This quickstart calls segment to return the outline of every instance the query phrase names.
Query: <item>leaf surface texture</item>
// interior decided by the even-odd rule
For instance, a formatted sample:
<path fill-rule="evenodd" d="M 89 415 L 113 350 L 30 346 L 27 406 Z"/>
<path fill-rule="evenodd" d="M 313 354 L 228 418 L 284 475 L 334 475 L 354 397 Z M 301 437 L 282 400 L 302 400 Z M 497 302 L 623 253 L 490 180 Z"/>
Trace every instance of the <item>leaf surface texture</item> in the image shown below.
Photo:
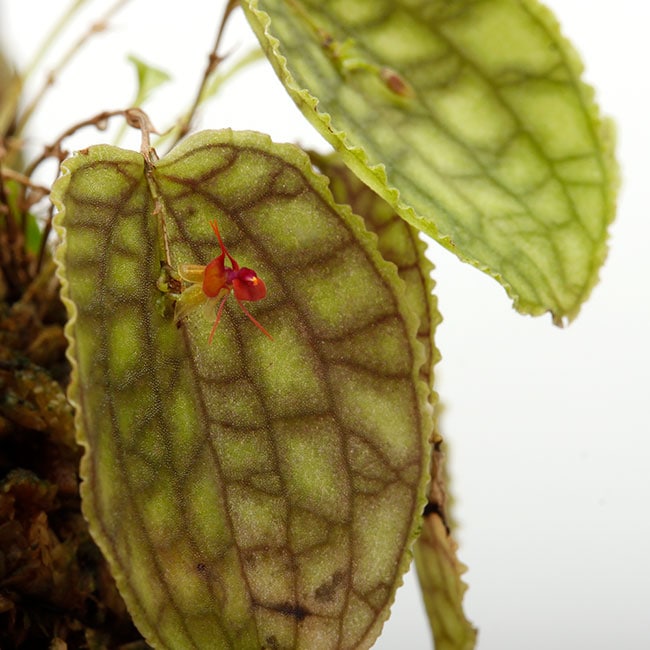
<path fill-rule="evenodd" d="M 70 320 L 67 330 L 75 376 L 69 394 L 76 407 L 79 439 L 86 449 L 82 465 L 84 510 L 138 627 L 155 647 L 167 648 L 369 648 L 379 633 L 407 563 L 421 512 L 426 478 L 426 440 L 432 426 L 427 384 L 420 377 L 425 352 L 417 339 L 418 320 L 407 301 L 395 268 L 383 259 L 361 220 L 333 202 L 324 179 L 313 172 L 307 156 L 291 145 L 277 145 L 258 133 L 222 131 L 194 135 L 148 169 L 142 155 L 106 146 L 93 147 L 66 162 L 53 196 L 60 211 L 55 222 L 63 240 L 57 254 Z M 215 218 L 227 248 L 240 265 L 254 269 L 267 284 L 267 297 L 246 307 L 274 338 L 269 342 L 229 297 L 212 345 L 207 340 L 214 316 L 197 309 L 175 326 L 170 298 L 159 289 L 160 266 L 168 251 L 170 265 L 207 264 L 220 250 L 207 222 Z"/>
<path fill-rule="evenodd" d="M 617 175 L 613 159 L 613 138 L 610 124 L 601 120 L 590 88 L 579 79 L 583 68 L 574 50 L 562 36 L 551 12 L 534 0 L 331 0 L 245 0 L 241 5 L 277 73 L 299 108 L 343 157 L 347 165 L 412 224 L 432 236 L 461 258 L 496 278 L 504 286 L 518 310 L 535 315 L 550 311 L 556 324 L 574 317 L 593 287 L 606 253 L 606 228 L 613 217 Z"/>

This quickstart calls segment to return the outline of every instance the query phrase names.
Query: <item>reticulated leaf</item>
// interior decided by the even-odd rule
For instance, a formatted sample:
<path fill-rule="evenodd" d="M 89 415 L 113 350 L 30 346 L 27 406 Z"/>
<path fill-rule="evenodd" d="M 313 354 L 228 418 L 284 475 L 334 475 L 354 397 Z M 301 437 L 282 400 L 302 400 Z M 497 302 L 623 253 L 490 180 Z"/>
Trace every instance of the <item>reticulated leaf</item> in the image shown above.
<path fill-rule="evenodd" d="M 424 353 L 416 339 L 417 319 L 408 307 L 395 269 L 383 260 L 360 220 L 334 205 L 324 180 L 313 173 L 307 157 L 293 146 L 275 145 L 259 134 L 224 131 L 194 135 L 147 171 L 141 155 L 111 147 L 94 147 L 68 161 L 54 191 L 63 243 L 57 254 L 70 320 L 67 330 L 74 373 L 70 395 L 76 406 L 79 438 L 86 448 L 82 467 L 84 510 L 138 627 L 157 648 L 364 648 L 374 643 L 409 559 L 408 551 L 419 520 L 425 477 L 426 438 L 432 426 L 427 388 L 419 375 Z M 230 254 L 244 267 L 254 269 L 267 285 L 267 298 L 245 305 L 274 338 L 269 341 L 229 297 L 212 345 L 207 340 L 216 314 L 194 309 L 176 327 L 167 298 L 158 288 L 166 238 L 172 269 L 187 264 L 207 265 L 220 251 L 208 222 L 215 219 Z"/>
<path fill-rule="evenodd" d="M 330 179 L 330 189 L 336 202 L 351 206 L 352 211 L 363 218 L 366 228 L 377 235 L 378 248 L 384 259 L 396 265 L 400 277 L 405 283 L 407 300 L 419 319 L 418 338 L 424 347 L 426 358 L 421 370 L 423 378 L 431 388 L 430 397 L 433 405 L 436 399 L 433 390 L 433 368 L 440 356 L 435 344 L 435 330 L 441 319 L 433 292 L 435 284 L 432 278 L 433 265 L 426 255 L 426 244 L 422 241 L 418 230 L 399 217 L 390 205 L 365 184 L 344 165 L 339 156 L 332 154 L 328 156 L 312 153 L 311 157 L 318 170 Z"/>
<path fill-rule="evenodd" d="M 337 149 L 352 170 L 397 209 L 404 218 L 432 236 L 457 255 L 500 280 L 520 311 L 535 314 L 550 311 L 555 321 L 575 316 L 594 284 L 606 252 L 606 227 L 613 217 L 616 179 L 611 128 L 600 120 L 590 89 L 579 80 L 583 68 L 571 46 L 563 39 L 550 12 L 533 0 L 496 0 L 489 2 L 434 0 L 352 0 L 325 2 L 314 0 L 245 0 L 241 5 L 281 80 L 304 114 Z"/>
<path fill-rule="evenodd" d="M 387 203 L 352 173 L 336 155 L 324 156 L 312 153 L 312 159 L 319 170 L 330 178 L 330 187 L 336 201 L 350 205 L 354 212 L 362 216 L 367 228 L 378 235 L 378 247 L 384 258 L 396 264 L 400 276 L 405 282 L 407 298 L 420 319 L 419 338 L 427 352 L 427 361 L 422 368 L 423 378 L 431 387 L 430 398 L 433 407 L 437 398 L 434 391 L 433 368 L 439 357 L 434 338 L 435 329 L 441 319 L 433 293 L 434 283 L 431 277 L 432 265 L 425 254 L 426 248 L 419 236 L 418 230 L 400 218 Z M 432 632 L 437 650 L 469 650 L 474 647 L 477 633 L 464 615 L 462 603 L 466 587 L 461 578 L 466 569 L 458 560 L 456 554 L 457 546 L 451 535 L 442 438 L 437 430 L 433 430 L 430 436 L 431 449 L 430 478 L 422 528 L 414 547 L 415 563 Z"/>

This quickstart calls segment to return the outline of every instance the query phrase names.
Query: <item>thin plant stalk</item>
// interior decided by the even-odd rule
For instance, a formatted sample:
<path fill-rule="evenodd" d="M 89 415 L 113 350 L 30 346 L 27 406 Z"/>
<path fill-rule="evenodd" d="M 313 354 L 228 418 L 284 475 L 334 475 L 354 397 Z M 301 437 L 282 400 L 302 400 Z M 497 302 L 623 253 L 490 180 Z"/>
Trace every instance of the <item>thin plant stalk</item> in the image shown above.
<path fill-rule="evenodd" d="M 94 34 L 104 31 L 111 18 L 131 0 L 116 0 L 99 20 L 93 22 L 88 28 L 73 44 L 48 74 L 43 84 L 33 99 L 18 118 L 15 131 L 17 136 L 21 136 L 33 114 L 40 104 L 45 94 L 54 84 L 59 74 L 81 50 Z M 77 0 L 74 7 L 67 13 L 71 14 L 58 22 L 62 24 L 57 31 L 53 30 L 46 40 L 50 40 L 58 35 L 60 30 L 73 14 L 72 9 L 76 9 L 76 5 L 82 5 L 87 0 Z M 30 66 L 38 62 L 42 56 L 39 52 Z M 29 66 L 26 76 L 31 73 Z"/>

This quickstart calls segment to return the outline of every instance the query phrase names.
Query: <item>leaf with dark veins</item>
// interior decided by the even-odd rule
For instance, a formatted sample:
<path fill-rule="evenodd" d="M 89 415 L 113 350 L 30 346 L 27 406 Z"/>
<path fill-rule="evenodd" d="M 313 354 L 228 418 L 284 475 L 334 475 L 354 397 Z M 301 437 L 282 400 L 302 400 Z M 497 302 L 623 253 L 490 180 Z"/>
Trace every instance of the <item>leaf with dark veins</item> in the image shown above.
<path fill-rule="evenodd" d="M 354 212 L 362 216 L 368 230 L 377 233 L 378 247 L 384 258 L 394 263 L 405 284 L 407 298 L 420 320 L 418 336 L 427 353 L 427 360 L 421 371 L 423 378 L 429 385 L 432 406 L 436 405 L 437 396 L 434 390 L 434 366 L 440 358 L 434 339 L 435 330 L 441 319 L 433 292 L 434 284 L 431 275 L 433 267 L 426 255 L 426 247 L 417 229 L 401 219 L 387 203 L 353 174 L 336 155 L 323 156 L 313 153 L 312 160 L 319 170 L 329 177 L 331 189 L 336 202 L 350 205 Z M 424 510 L 422 528 L 414 547 L 414 558 L 436 650 L 471 650 L 476 642 L 476 631 L 465 616 L 462 604 L 466 586 L 460 577 L 467 568 L 457 560 L 457 545 L 451 534 L 442 438 L 436 428 L 430 434 L 431 458 L 429 467 L 430 481 L 427 491 L 427 505 Z"/>
<path fill-rule="evenodd" d="M 205 132 L 189 138 L 151 168 L 148 181 L 142 155 L 106 146 L 93 147 L 68 161 L 53 193 L 62 243 L 56 254 L 70 318 L 67 330 L 74 373 L 69 395 L 77 409 L 78 439 L 86 449 L 82 465 L 84 512 L 138 627 L 153 646 L 165 648 L 368 648 L 376 640 L 410 558 L 409 550 L 419 524 L 426 478 L 426 440 L 432 426 L 427 384 L 419 376 L 425 353 L 417 340 L 417 323 L 394 267 L 382 258 L 360 219 L 333 203 L 324 179 L 313 173 L 308 158 L 294 146 L 274 144 L 258 133 Z M 207 343 L 213 316 L 196 309 L 177 328 L 157 284 L 165 255 L 159 223 L 164 223 L 172 268 L 185 263 L 207 264 L 219 251 L 207 221 L 216 218 L 227 248 L 242 266 L 252 267 L 267 284 L 267 298 L 246 306 L 274 337 L 270 342 L 229 298 L 212 346 Z"/>
<path fill-rule="evenodd" d="M 378 236 L 377 246 L 384 259 L 396 265 L 400 277 L 405 283 L 407 299 L 419 319 L 418 338 L 424 347 L 427 358 L 421 369 L 423 378 L 433 390 L 433 367 L 441 357 L 435 345 L 435 329 L 441 320 L 434 291 L 435 284 L 432 278 L 433 265 L 426 255 L 426 244 L 421 238 L 418 230 L 400 218 L 394 209 L 352 173 L 335 154 L 324 156 L 314 152 L 310 156 L 317 169 L 330 179 L 330 189 L 337 203 L 350 206 L 353 212 L 363 218 L 366 228 Z"/>
<path fill-rule="evenodd" d="M 413 225 L 432 236 L 463 260 L 490 274 L 504 286 L 519 311 L 535 315 L 550 311 L 556 324 L 574 317 L 595 284 L 606 253 L 607 226 L 613 218 L 617 179 L 611 125 L 600 118 L 591 89 L 580 80 L 582 65 L 570 44 L 562 37 L 552 13 L 535 0 L 331 0 L 244 0 L 241 6 L 283 84 L 302 112 L 341 155 L 348 166 Z"/>

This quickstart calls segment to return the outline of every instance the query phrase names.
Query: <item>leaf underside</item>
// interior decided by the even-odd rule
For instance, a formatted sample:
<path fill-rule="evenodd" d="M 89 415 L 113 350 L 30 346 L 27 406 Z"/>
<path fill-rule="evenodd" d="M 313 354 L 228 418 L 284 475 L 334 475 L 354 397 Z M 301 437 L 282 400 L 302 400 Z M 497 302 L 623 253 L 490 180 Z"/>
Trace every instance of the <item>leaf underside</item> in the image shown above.
<path fill-rule="evenodd" d="M 283 84 L 304 114 L 340 153 L 348 166 L 411 223 L 430 235 L 461 258 L 493 276 L 504 286 L 519 311 L 536 315 L 549 311 L 556 323 L 573 318 L 592 289 L 606 253 L 606 227 L 613 218 L 617 175 L 613 158 L 612 126 L 600 120 L 591 89 L 580 81 L 582 65 L 569 43 L 563 38 L 551 13 L 534 0 L 375 0 L 243 0 L 244 11 Z"/>
<path fill-rule="evenodd" d="M 79 441 L 87 448 L 82 465 L 84 512 L 138 627 L 153 646 L 163 648 L 368 648 L 377 637 L 406 567 L 421 511 L 426 477 L 426 439 L 432 427 L 427 385 L 419 378 L 424 355 L 417 338 L 417 320 L 405 298 L 395 269 L 382 258 L 359 219 L 333 204 L 323 179 L 314 175 L 306 156 L 290 145 L 275 145 L 259 134 L 221 131 L 193 135 L 154 166 L 147 180 L 142 155 L 105 146 L 94 147 L 66 162 L 53 194 L 63 243 L 56 252 L 70 319 L 67 331 L 74 374 L 69 396 L 76 406 Z M 159 222 L 164 222 L 172 264 L 205 264 L 219 253 L 207 220 L 216 219 L 227 247 L 240 264 L 254 269 L 267 284 L 267 298 L 246 306 L 275 338 L 269 342 L 229 298 L 212 346 L 207 341 L 212 322 L 198 309 L 176 327 L 169 304 L 156 286 L 163 258 Z"/>

